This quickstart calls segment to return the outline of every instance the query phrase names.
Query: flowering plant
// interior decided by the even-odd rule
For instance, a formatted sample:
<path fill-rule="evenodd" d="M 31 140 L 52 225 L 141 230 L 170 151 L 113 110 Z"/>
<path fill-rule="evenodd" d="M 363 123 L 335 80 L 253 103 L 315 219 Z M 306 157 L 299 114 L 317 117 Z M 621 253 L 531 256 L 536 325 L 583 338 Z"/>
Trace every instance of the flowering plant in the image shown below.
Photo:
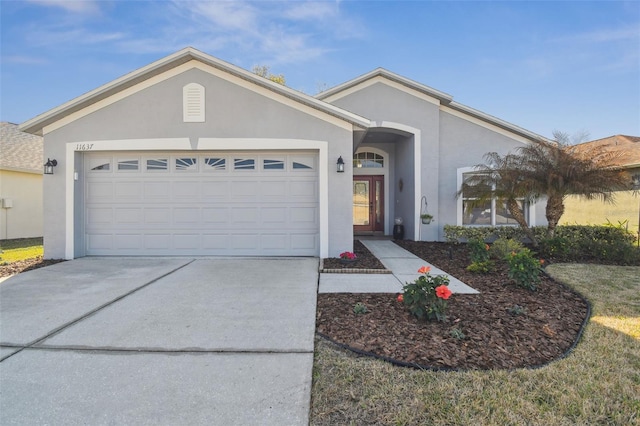
<path fill-rule="evenodd" d="M 406 283 L 403 287 L 403 293 L 398 296 L 397 300 L 405 304 L 413 315 L 420 319 L 424 318 L 428 320 L 435 319 L 443 322 L 446 318 L 446 311 L 447 301 L 453 292 L 448 288 L 449 280 L 447 276 L 440 275 L 434 276 L 430 275 L 430 266 L 423 266 L 417 271 L 423 275 L 411 283 Z"/>
<path fill-rule="evenodd" d="M 351 252 L 344 252 L 340 254 L 340 258 L 343 259 L 354 260 L 358 257 L 357 256 L 355 253 Z"/>

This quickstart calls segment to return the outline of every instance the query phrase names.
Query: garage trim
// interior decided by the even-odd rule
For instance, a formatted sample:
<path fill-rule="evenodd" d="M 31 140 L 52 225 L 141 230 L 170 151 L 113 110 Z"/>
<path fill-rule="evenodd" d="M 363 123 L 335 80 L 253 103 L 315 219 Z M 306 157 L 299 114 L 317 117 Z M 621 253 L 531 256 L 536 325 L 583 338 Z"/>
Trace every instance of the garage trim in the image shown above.
<path fill-rule="evenodd" d="M 66 162 L 68 166 L 75 165 L 75 152 L 114 151 L 178 150 L 191 151 L 231 150 L 235 151 L 252 150 L 318 150 L 319 162 L 318 166 L 319 196 L 319 217 L 320 257 L 328 257 L 328 141 L 323 141 L 288 139 L 228 138 L 200 138 L 195 142 L 195 149 L 188 138 L 161 138 L 157 139 L 136 139 L 74 142 L 66 144 Z M 73 167 L 65 167 L 66 196 L 65 201 L 65 220 L 66 224 L 65 243 L 65 259 L 74 259 L 74 240 L 75 226 L 74 219 L 75 197 L 75 175 L 78 171 Z"/>

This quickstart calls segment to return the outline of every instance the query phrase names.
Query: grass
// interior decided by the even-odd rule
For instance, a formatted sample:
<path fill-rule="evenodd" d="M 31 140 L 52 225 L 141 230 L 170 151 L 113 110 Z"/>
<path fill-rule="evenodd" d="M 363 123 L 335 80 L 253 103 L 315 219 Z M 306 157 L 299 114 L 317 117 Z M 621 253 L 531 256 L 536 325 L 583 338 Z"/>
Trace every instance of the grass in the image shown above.
<path fill-rule="evenodd" d="M 317 340 L 313 376 L 311 425 L 353 424 L 406 425 L 430 424 L 435 425 L 564 425 L 585 424 L 640 425 L 640 267 L 624 267 L 593 265 L 561 264 L 548 266 L 547 271 L 558 280 L 566 283 L 589 299 L 592 304 L 592 317 L 578 346 L 568 357 L 536 370 L 445 372 L 420 371 L 397 367 L 377 360 L 355 356 L 323 340 Z"/>
<path fill-rule="evenodd" d="M 0 243 L 0 264 L 11 263 L 22 260 L 31 259 L 43 255 L 43 238 L 25 238 L 23 239 L 1 240 Z"/>

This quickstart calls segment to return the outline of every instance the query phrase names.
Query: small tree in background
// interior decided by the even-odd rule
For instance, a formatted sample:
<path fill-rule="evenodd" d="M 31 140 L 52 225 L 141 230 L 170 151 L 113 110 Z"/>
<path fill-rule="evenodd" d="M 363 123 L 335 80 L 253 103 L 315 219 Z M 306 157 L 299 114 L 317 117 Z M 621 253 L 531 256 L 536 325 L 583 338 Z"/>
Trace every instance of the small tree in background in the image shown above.
<path fill-rule="evenodd" d="M 263 65 L 257 65 L 252 68 L 252 72 L 255 74 L 268 79 L 274 82 L 285 86 L 286 84 L 285 76 L 282 74 L 275 75 L 270 72 L 270 67 Z"/>

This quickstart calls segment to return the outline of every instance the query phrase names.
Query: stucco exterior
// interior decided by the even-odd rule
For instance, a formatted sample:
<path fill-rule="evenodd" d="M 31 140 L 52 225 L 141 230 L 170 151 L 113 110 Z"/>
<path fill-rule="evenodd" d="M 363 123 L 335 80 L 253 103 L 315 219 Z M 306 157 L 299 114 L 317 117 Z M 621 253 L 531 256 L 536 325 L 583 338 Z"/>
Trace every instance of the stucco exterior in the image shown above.
<path fill-rule="evenodd" d="M 3 170 L 0 170 L 0 199 L 4 200 L 0 206 L 0 239 L 9 239 L 39 237 L 43 236 L 42 174 Z M 6 207 L 9 201 L 12 207 Z"/>
<path fill-rule="evenodd" d="M 147 152 L 256 151 L 301 150 L 315 153 L 318 159 L 319 257 L 334 256 L 353 248 L 353 177 L 370 174 L 384 177 L 384 235 L 391 235 L 395 217 L 404 218 L 405 238 L 419 240 L 442 240 L 444 224 L 459 224 L 461 203 L 455 196 L 461 172 L 481 162 L 486 152 L 495 151 L 503 154 L 540 137 L 523 129 L 454 102 L 451 96 L 380 69 L 323 93 L 313 98 L 259 77 L 188 47 L 22 124 L 24 131 L 44 135 L 44 157 L 59 160 L 54 175 L 46 176 L 44 183 L 45 223 L 45 258 L 85 256 L 85 159 L 88 152 Z M 189 87 L 202 91 L 202 117 L 186 120 L 184 90 Z M 376 152 L 384 158 L 384 165 L 376 169 L 354 169 L 352 160 L 358 152 Z M 530 222 L 540 224 L 540 205 L 530 208 Z M 420 214 L 428 212 L 436 217 L 430 225 L 421 224 Z M 341 156 L 345 161 L 345 172 L 337 173 L 336 161 Z"/>
<path fill-rule="evenodd" d="M 18 125 L 3 121 L 0 125 L 0 239 L 9 239 L 39 237 L 43 236 L 43 203 L 42 198 L 43 142 L 41 137 L 22 132 L 18 129 Z"/>

